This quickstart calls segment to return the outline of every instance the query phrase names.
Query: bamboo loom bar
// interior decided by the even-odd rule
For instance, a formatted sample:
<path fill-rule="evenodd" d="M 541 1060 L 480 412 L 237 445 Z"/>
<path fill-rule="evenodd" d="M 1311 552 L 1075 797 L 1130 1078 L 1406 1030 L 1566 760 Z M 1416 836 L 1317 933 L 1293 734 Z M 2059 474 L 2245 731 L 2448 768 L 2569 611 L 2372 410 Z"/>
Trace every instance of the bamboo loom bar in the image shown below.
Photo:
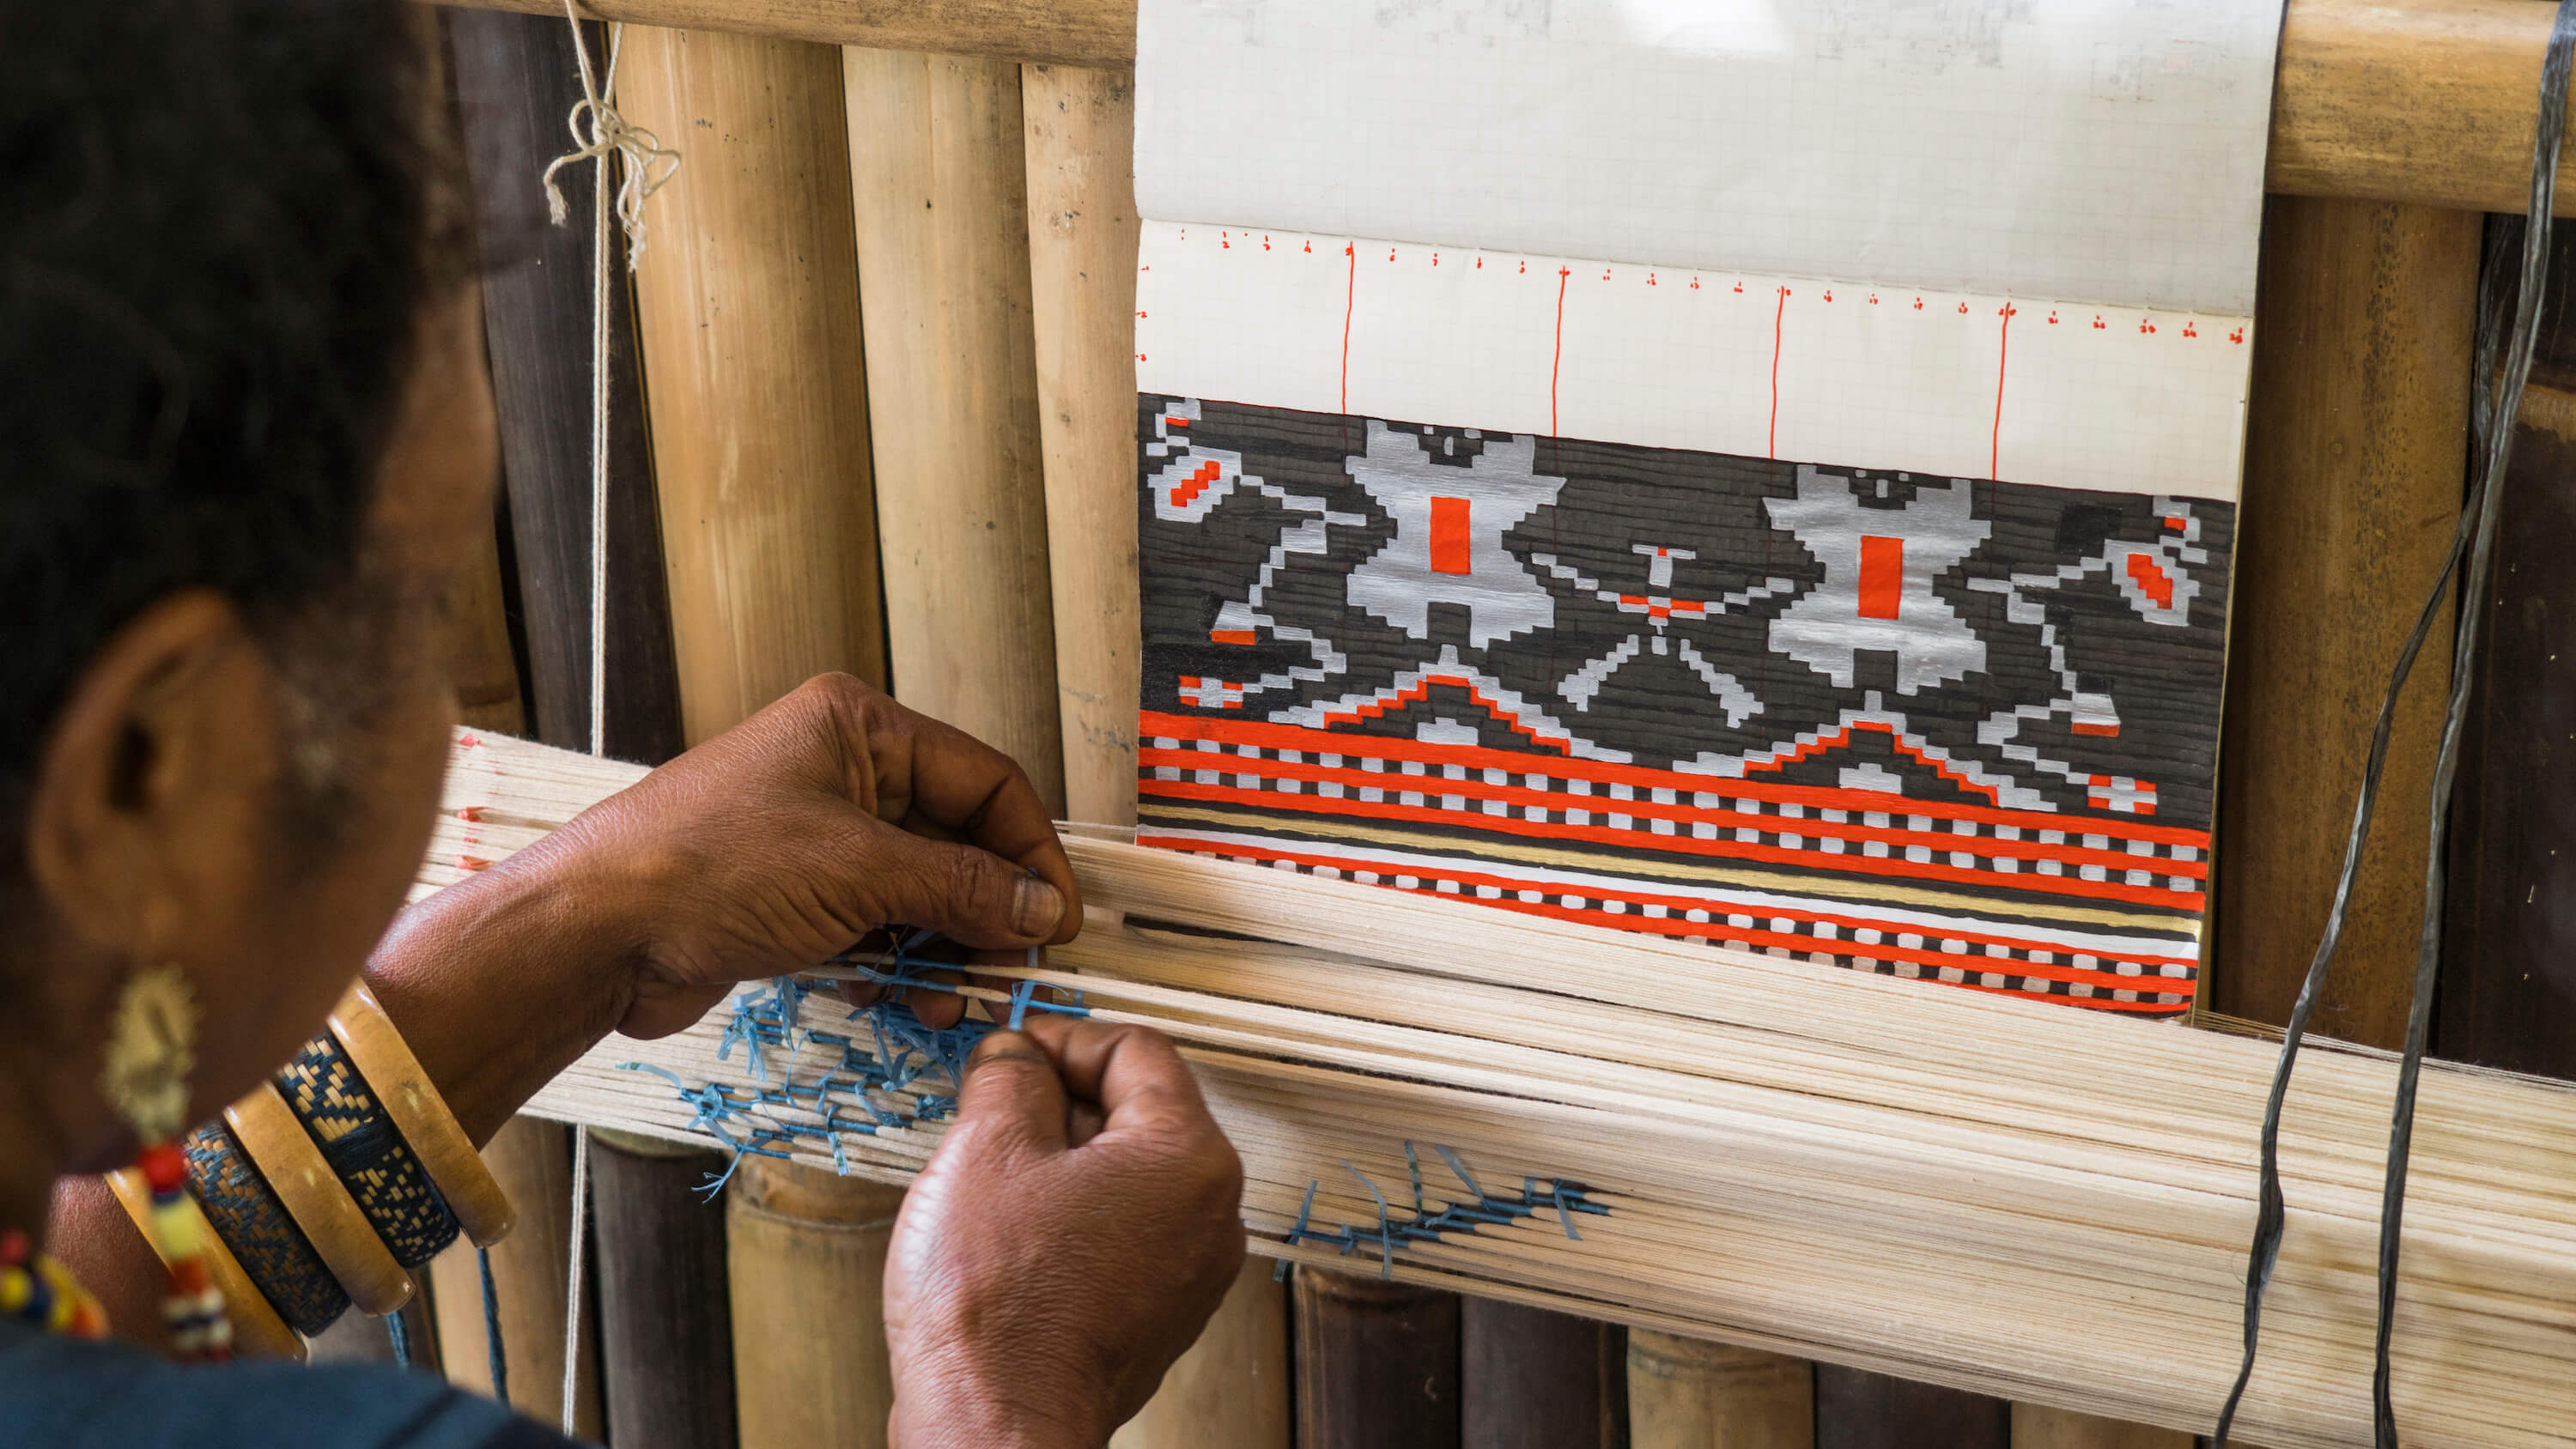
<path fill-rule="evenodd" d="M 2517 211 L 2527 198 L 2539 61 L 2552 13 L 2532 0 L 2289 0 L 2283 29 L 2266 189 L 2283 194 L 2388 200 L 2476 210 Z M 1122 67 L 1134 59 L 1135 5 L 1126 0 L 589 0 L 586 15 L 649 25 L 724 30 L 887 49 L 907 49 L 1102 68 Z M 549 0 L 446 0 L 495 8 L 561 14 Z M 2562 214 L 2576 214 L 2576 147 L 2562 177 Z"/>
<path fill-rule="evenodd" d="M 1139 848 L 1076 832 L 1069 844 L 1095 918 L 1050 970 L 1001 972 L 1082 989 L 1097 1020 L 1150 1022 L 1176 1034 L 1247 1166 L 1245 1217 L 1256 1249 L 1349 1272 L 1366 1263 L 1287 1236 L 1302 1221 L 1328 1232 L 1382 1221 L 1376 1193 L 1407 1194 L 1407 1143 L 1448 1146 L 1488 1185 L 1577 1181 L 1604 1216 L 1542 1206 L 1502 1227 L 1410 1244 L 1384 1261 L 1394 1278 L 1734 1341 L 2039 1404 L 2177 1429 L 2205 1429 L 2235 1367 L 2258 1118 L 2275 1051 L 2261 1040 L 2133 1022 Z M 2485 1449 L 2561 1442 L 2576 1384 L 2576 1092 L 2555 1083 L 2433 1063 L 2422 1082 L 2396 1347 L 2397 1409 L 2424 1449 Z M 2297 1448 L 2367 1443 L 2373 1247 L 2393 1064 L 2385 1054 L 2326 1046 L 2304 1059 L 2284 1123 L 2284 1176 L 2291 1217 L 2243 1430 L 2249 1441 Z M 529 842 L 641 772 L 492 736 L 466 736 L 455 753 L 449 807 L 480 806 L 487 853 Z M 619 1064 L 650 1062 L 699 1083 L 716 1073 L 721 1014 L 671 1039 L 608 1042 L 542 1094 L 531 1110 L 694 1141 L 691 1109 L 663 1079 Z M 936 1126 L 842 1137 L 854 1171 L 900 1180 L 936 1149 Z M 450 822 L 419 877 L 424 892 L 460 875 Z M 1132 918 L 1256 938 L 1223 942 L 1126 925 Z M 1430 1166 L 1431 1193 L 1461 1196 L 1445 1165 Z M 795 1152 L 827 1162 L 833 1149 L 808 1138 Z M 815 1027 L 847 1025 L 817 1002 Z"/>

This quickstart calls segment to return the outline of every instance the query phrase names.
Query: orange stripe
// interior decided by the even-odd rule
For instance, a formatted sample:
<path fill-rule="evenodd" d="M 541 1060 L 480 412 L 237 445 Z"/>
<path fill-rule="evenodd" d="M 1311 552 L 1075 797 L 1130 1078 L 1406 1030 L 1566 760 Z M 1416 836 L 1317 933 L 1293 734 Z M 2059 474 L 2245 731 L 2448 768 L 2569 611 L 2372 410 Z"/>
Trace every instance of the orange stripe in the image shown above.
<path fill-rule="evenodd" d="M 2006 888 L 2032 894 L 2120 900 L 2174 910 L 2203 908 L 2203 893 L 2031 873 L 2009 873 L 1887 857 L 1856 856 L 1824 857 L 1807 851 L 1669 835 L 1648 837 L 1660 853 L 1776 864 L 1818 870 L 1822 859 L 1850 862 L 1833 868 L 1837 874 L 1868 877 L 1897 877 Z M 1607 827 L 1530 822 L 1507 816 L 1474 816 L 1428 807 L 1247 790 L 1177 781 L 1139 780 L 1139 795 L 1227 804 L 1256 804 L 1267 809 L 1328 817 L 1367 818 L 1470 827 L 1485 833 L 1525 838 L 1574 840 L 1638 849 L 1639 832 Z"/>
<path fill-rule="evenodd" d="M 1723 809 L 1547 791 L 1438 776 L 1369 771 L 1277 760 L 1244 761 L 1221 755 L 1148 746 L 1139 751 L 1140 765 L 1359 787 L 1447 795 L 1555 810 L 1575 809 L 1735 829 L 1922 847 L 1948 852 L 1966 849 L 1977 855 L 2050 860 L 2125 870 L 2151 867 L 2158 875 L 2205 878 L 2207 863 L 2127 855 L 2108 850 L 1854 824 L 1801 817 L 1750 815 Z M 1791 850 L 1790 860 L 1814 854 L 1828 861 L 1846 858 L 1798 847 L 1743 846 L 1747 849 Z M 1475 812 L 1443 811 L 1469 817 L 1452 823 L 1475 824 L 1512 818 Z M 1245 796 L 1269 804 L 1275 792 L 1258 790 Z M 1159 781 L 1140 781 L 1140 791 L 1154 794 Z M 1676 839 L 1641 830 L 1635 833 L 1648 840 Z"/>
<path fill-rule="evenodd" d="M 2195 995 L 2196 977 L 2133 976 L 2063 964 L 2008 960 L 1735 927 L 1722 920 L 1699 922 L 1508 898 L 1488 898 L 1426 886 L 1404 887 L 1383 878 L 1371 884 L 1418 894 L 1443 896 L 1488 907 L 1643 934 L 1782 947 L 1802 957 L 1815 953 L 1907 962 L 1974 973 L 2092 984 L 2098 987 Z M 1373 873 L 1386 877 L 1410 874 L 1476 885 L 1603 897 L 1598 889 L 1539 883 L 1514 884 L 1510 879 L 1429 866 L 1405 866 L 1139 832 L 1139 845 Z M 2088 1000 L 2006 987 L 1984 987 L 1972 982 L 1940 983 L 2082 1003 Z M 1737 914 L 1819 919 L 1806 913 L 1757 907 Z M 1724 907 L 1694 900 L 1689 908 L 1717 911 Z M 2062 945 L 2033 945 L 2032 949 L 2067 951 Z M 1903 929 L 1912 934 L 1935 934 L 1879 924 L 1872 929 Z M 2139 958 L 2141 964 L 2163 964 L 2155 958 Z M 1960 933 L 1943 933 L 1953 939 L 1967 939 Z"/>
<path fill-rule="evenodd" d="M 1633 785 L 1831 808 L 1954 819 L 2206 848 L 2210 837 L 2206 830 L 2148 824 L 2124 817 L 2096 817 L 1912 799 L 1875 792 L 1761 782 L 1597 761 L 1547 758 L 1474 746 L 1439 745 L 1390 737 L 1336 733 L 1320 728 L 1141 711 L 1139 734 L 1307 752 L 1335 753 L 1570 777 Z"/>
<path fill-rule="evenodd" d="M 2061 941 L 2009 936 L 1963 928 L 1923 926 L 1813 909 L 1732 904 L 1722 899 L 1664 894 L 1625 881 L 1609 892 L 1598 886 L 1548 881 L 1463 869 L 1441 862 L 1394 863 L 1231 842 L 1212 842 L 1191 835 L 1139 835 L 1140 843 L 1175 849 L 1214 850 L 1382 875 L 1426 874 L 1509 890 L 1533 890 L 1552 895 L 1609 896 L 1642 904 L 1658 904 L 1674 910 L 1697 910 L 1830 923 L 1847 930 L 1875 930 L 1890 934 L 1910 934 L 2070 955 L 2080 953 L 2156 966 L 2171 964 L 2197 968 L 2196 958 L 2089 951 Z M 1682 921 L 1680 934 L 1697 935 L 1722 931 L 1734 938 L 1744 932 L 1721 921 L 1702 923 Z M 1907 949 L 1884 943 L 1874 944 L 1844 941 L 1857 954 L 1882 955 Z M 1994 958 L 1936 951 L 1942 961 L 1990 960 Z M 1807 943 L 1812 950 L 1817 938 L 1781 932 L 1783 940 Z M 2087 969 L 2068 965 L 2065 970 L 2081 972 Z"/>

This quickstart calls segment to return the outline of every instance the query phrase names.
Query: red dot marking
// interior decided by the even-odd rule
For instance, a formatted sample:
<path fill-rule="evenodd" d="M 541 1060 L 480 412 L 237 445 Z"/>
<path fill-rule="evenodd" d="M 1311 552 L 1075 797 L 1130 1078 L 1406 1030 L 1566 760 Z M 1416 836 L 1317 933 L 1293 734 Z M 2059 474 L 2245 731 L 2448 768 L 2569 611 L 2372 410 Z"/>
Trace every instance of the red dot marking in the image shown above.
<path fill-rule="evenodd" d="M 460 854 L 455 858 L 457 866 L 468 871 L 481 871 L 490 868 L 494 862 L 488 859 L 469 855 Z"/>
<path fill-rule="evenodd" d="M 460 808 L 455 812 L 456 818 L 470 822 L 480 822 L 484 817 L 486 806 L 468 806 Z"/>

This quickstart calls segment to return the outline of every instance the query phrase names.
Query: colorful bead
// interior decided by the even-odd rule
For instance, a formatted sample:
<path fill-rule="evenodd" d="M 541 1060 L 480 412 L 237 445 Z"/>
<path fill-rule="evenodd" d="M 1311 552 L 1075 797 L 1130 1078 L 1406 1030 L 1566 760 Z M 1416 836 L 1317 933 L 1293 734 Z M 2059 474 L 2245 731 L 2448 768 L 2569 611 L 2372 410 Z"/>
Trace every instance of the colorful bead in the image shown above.
<path fill-rule="evenodd" d="M 187 1183 L 188 1165 L 184 1150 L 177 1141 L 165 1141 L 142 1149 L 137 1158 L 137 1165 L 156 1197 L 181 1192 Z"/>

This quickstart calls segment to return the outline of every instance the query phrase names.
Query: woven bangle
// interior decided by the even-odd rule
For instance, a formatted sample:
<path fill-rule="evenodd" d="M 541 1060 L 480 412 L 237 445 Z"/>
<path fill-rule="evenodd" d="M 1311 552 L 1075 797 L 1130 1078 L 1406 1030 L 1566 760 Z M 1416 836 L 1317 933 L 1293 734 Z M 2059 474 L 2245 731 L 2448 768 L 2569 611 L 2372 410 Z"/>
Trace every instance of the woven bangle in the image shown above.
<path fill-rule="evenodd" d="M 224 1121 L 311 1246 L 355 1304 L 370 1314 L 385 1316 L 397 1311 L 411 1296 L 414 1285 L 274 1086 L 264 1083 L 225 1110 Z"/>
<path fill-rule="evenodd" d="M 233 1329 L 235 1346 L 265 1357 L 301 1360 L 307 1356 L 307 1344 L 287 1324 L 229 1249 L 210 1217 L 202 1239 L 200 1259 L 213 1285 L 222 1295 L 225 1315 Z M 120 1205 L 158 1254 L 163 1247 L 159 1237 L 151 1228 L 153 1211 L 151 1189 L 137 1170 L 129 1168 L 108 1174 L 107 1183 Z"/>
<path fill-rule="evenodd" d="M 456 1239 L 459 1224 L 366 1080 L 331 1033 L 325 1032 L 312 1039 L 274 1080 L 279 1092 L 399 1265 L 407 1270 L 420 1268 Z"/>
<path fill-rule="evenodd" d="M 353 983 L 329 1018 L 330 1030 L 418 1161 L 465 1233 L 478 1245 L 488 1247 L 506 1236 L 516 1221 L 513 1205 L 363 980 Z"/>
<path fill-rule="evenodd" d="M 210 1124 L 191 1133 L 182 1144 L 190 1168 L 190 1189 L 214 1230 L 260 1296 L 295 1333 L 308 1336 L 320 1333 L 347 1311 L 349 1298 L 223 1125 Z"/>

